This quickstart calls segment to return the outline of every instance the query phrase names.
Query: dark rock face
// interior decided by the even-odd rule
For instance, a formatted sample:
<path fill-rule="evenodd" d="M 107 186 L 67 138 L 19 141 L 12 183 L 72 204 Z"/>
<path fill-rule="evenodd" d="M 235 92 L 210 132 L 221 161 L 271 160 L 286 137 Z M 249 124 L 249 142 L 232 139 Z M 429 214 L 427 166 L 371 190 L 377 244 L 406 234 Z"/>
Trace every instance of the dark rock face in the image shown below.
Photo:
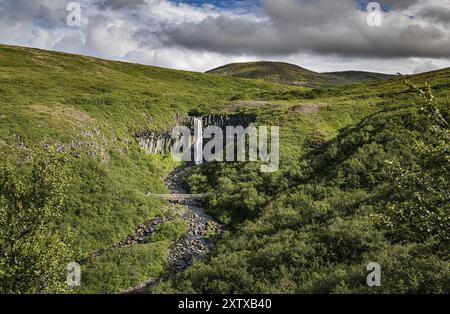
<path fill-rule="evenodd" d="M 161 133 L 151 132 L 149 133 L 136 134 L 139 144 L 147 153 L 152 154 L 165 154 L 170 152 L 170 148 L 173 143 L 170 133 Z"/>
<path fill-rule="evenodd" d="M 136 137 L 140 146 L 141 146 L 143 150 L 150 154 L 166 154 L 170 153 L 171 147 L 175 142 L 175 140 L 171 138 L 171 130 L 164 132 L 137 132 Z M 245 128 L 255 122 L 255 117 L 250 115 L 209 115 L 202 117 L 202 122 L 203 128 L 210 126 L 217 126 L 223 129 L 225 131 L 226 126 L 242 126 Z M 191 116 L 186 122 L 186 124 L 191 130 L 191 134 L 193 135 L 194 120 L 195 117 Z M 191 143 L 193 143 L 194 139 L 192 135 Z"/>
<path fill-rule="evenodd" d="M 242 126 L 245 128 L 249 126 L 250 124 L 255 122 L 255 117 L 250 115 L 209 115 L 202 117 L 202 121 L 203 127 L 213 126 L 217 126 L 221 128 L 226 128 L 226 126 Z M 189 125 L 192 127 L 194 123 L 194 117 L 189 117 Z"/>

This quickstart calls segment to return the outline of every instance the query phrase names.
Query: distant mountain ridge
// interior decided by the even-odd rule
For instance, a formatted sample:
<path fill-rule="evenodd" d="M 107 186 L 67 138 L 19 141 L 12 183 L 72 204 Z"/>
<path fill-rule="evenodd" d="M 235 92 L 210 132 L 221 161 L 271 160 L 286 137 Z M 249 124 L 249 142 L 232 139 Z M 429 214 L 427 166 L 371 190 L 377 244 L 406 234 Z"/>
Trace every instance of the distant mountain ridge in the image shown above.
<path fill-rule="evenodd" d="M 342 71 L 338 72 L 329 72 L 321 73 L 325 75 L 330 75 L 342 78 L 346 80 L 351 81 L 355 83 L 373 80 L 380 80 L 392 78 L 394 75 L 390 74 L 378 73 L 374 72 L 358 71 Z"/>
<path fill-rule="evenodd" d="M 366 81 L 387 79 L 393 76 L 386 74 L 358 71 L 350 71 L 322 73 L 315 72 L 301 67 L 297 65 L 281 62 L 260 61 L 258 62 L 232 63 L 207 71 L 206 73 L 222 76 L 226 76 L 253 79 L 265 80 L 270 82 L 291 85 L 313 87 L 322 87 L 346 85 Z"/>

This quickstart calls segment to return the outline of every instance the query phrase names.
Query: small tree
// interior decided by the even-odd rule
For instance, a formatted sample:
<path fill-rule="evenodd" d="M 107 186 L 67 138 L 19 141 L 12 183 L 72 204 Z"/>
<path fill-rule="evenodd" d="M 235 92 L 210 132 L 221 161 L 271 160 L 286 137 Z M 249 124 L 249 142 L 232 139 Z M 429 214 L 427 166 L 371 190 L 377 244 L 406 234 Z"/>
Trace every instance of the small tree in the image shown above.
<path fill-rule="evenodd" d="M 435 99 L 428 84 L 423 89 L 417 87 L 410 82 L 406 81 L 407 86 L 419 93 L 424 98 L 421 107 L 421 114 L 427 115 L 430 120 L 429 139 L 417 140 L 412 148 L 417 158 L 416 162 L 411 166 L 406 167 L 398 160 L 388 160 L 388 171 L 393 180 L 392 200 L 387 205 L 386 211 L 383 216 L 383 223 L 389 227 L 394 238 L 411 242 L 421 242 L 433 237 L 443 244 L 450 243 L 450 155 L 450 140 L 448 125 L 435 103 Z"/>
<path fill-rule="evenodd" d="M 65 157 L 53 149 L 36 149 L 28 159 L 21 164 L 10 162 L 0 168 L 0 293 L 57 293 L 66 291 L 65 276 L 67 263 L 73 261 L 73 253 L 68 244 L 72 236 L 66 232 L 61 232 L 57 225 L 57 221 L 60 216 L 66 187 L 68 182 L 65 167 Z"/>

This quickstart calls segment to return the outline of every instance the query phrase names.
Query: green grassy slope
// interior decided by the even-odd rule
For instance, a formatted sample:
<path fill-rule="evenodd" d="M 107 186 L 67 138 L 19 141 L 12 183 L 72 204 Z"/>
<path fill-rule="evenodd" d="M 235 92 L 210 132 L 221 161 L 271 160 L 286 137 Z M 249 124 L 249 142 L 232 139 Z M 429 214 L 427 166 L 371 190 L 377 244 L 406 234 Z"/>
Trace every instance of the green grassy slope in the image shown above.
<path fill-rule="evenodd" d="M 225 110 L 226 105 L 233 101 L 254 99 L 265 100 L 284 92 L 306 90 L 261 82 L 219 77 L 215 76 L 104 60 L 55 52 L 8 46 L 0 46 L 0 162 L 10 159 L 21 159 L 34 146 L 53 145 L 70 155 L 71 187 L 66 197 L 64 217 L 61 223 L 63 227 L 70 226 L 76 233 L 76 244 L 81 260 L 98 250 L 106 248 L 123 239 L 145 221 L 162 214 L 162 209 L 168 206 L 167 202 L 158 199 L 143 197 L 146 192 L 163 193 L 168 191 L 162 179 L 175 164 L 169 156 L 152 156 L 144 153 L 138 146 L 134 137 L 135 131 L 161 130 L 170 131 L 176 124 L 177 113 L 186 116 L 191 111 L 215 112 Z M 169 238 L 159 243 L 142 248 L 131 248 L 127 255 L 117 249 L 105 254 L 110 258 L 100 257 L 87 264 L 84 289 L 91 292 L 118 291 L 160 272 L 164 269 Z M 150 254 L 155 256 L 153 268 L 144 267 L 150 260 L 133 257 L 138 253 L 142 255 Z M 103 279 L 103 287 L 97 277 L 106 271 L 109 275 Z M 127 265 L 126 270 L 117 265 Z"/>
<path fill-rule="evenodd" d="M 347 82 L 352 83 L 365 82 L 363 81 L 381 80 L 390 78 L 394 75 L 387 74 L 359 71 L 343 71 L 339 72 L 326 72 L 321 74 L 329 75 L 341 78 L 346 80 Z"/>
<path fill-rule="evenodd" d="M 145 221 L 161 214 L 169 203 L 156 199 L 144 197 L 145 192 L 163 193 L 168 192 L 162 178 L 176 165 L 170 156 L 154 156 L 145 154 L 138 146 L 134 137 L 135 131 L 158 130 L 169 130 L 176 124 L 177 114 L 185 115 L 194 111 L 200 113 L 236 112 L 256 114 L 258 123 L 281 126 L 282 168 L 290 170 L 295 169 L 312 148 L 319 147 L 336 137 L 341 129 L 359 123 L 365 118 L 388 106 L 399 106 L 418 98 L 407 91 L 400 78 L 349 86 L 315 90 L 310 88 L 277 84 L 268 82 L 173 70 L 19 47 L 0 46 L 0 162 L 26 155 L 32 146 L 50 144 L 70 154 L 71 187 L 66 199 L 64 216 L 61 226 L 71 226 L 77 234 L 76 243 L 82 259 L 123 239 Z M 116 292 L 160 274 L 166 266 L 165 258 L 169 243 L 173 238 L 168 237 L 144 246 L 108 250 L 102 255 L 83 264 L 83 292 Z M 437 97 L 448 97 L 450 83 L 450 70 L 444 70 L 413 77 L 418 82 L 428 80 L 434 85 Z M 238 207 L 251 208 L 243 198 L 231 196 L 228 201 Z M 234 219 L 234 214 L 224 211 L 225 218 Z M 279 184 L 276 173 L 269 184 Z"/>
<path fill-rule="evenodd" d="M 298 110 L 306 106 L 294 105 L 295 110 L 286 110 L 281 116 L 292 116 L 286 124 L 291 129 L 297 124 L 303 124 L 303 133 L 299 130 L 295 144 L 283 141 L 283 147 L 291 156 L 301 145 L 302 157 L 297 160 L 282 158 L 282 167 L 276 175 L 259 174 L 256 167 L 249 163 L 208 164 L 197 169 L 188 180 L 191 189 L 198 193 L 210 192 L 213 196 L 207 202 L 207 208 L 232 230 L 225 234 L 208 260 L 198 262 L 185 273 L 158 286 L 155 291 L 163 293 L 430 293 L 449 293 L 450 267 L 448 252 L 450 236 L 450 191 L 449 125 L 436 120 L 436 111 L 429 108 L 420 94 L 408 88 L 398 77 L 388 82 L 322 91 L 319 95 L 313 93 L 305 103 L 322 103 L 311 128 L 300 119 L 295 122 L 294 115 L 314 114 L 310 111 Z M 410 78 L 417 82 L 429 81 L 437 98 L 434 105 L 446 120 L 450 121 L 450 91 L 447 87 L 450 71 L 446 69 Z M 349 117 L 345 105 L 358 109 L 354 102 L 374 110 L 357 124 L 357 117 L 347 120 L 348 126 L 339 130 L 331 139 L 323 135 L 325 130 L 332 130 L 331 121 L 341 122 Z M 381 266 L 381 287 L 369 287 L 366 282 L 367 266 L 372 261 Z"/>
<path fill-rule="evenodd" d="M 318 87 L 342 85 L 346 85 L 364 81 L 385 79 L 391 76 L 375 73 L 351 71 L 328 73 L 319 73 L 308 70 L 299 66 L 287 63 L 277 62 L 259 61 L 261 62 L 249 62 L 228 64 L 209 71 L 207 73 L 225 76 L 253 79 L 257 79 L 277 83 L 301 86 Z"/>

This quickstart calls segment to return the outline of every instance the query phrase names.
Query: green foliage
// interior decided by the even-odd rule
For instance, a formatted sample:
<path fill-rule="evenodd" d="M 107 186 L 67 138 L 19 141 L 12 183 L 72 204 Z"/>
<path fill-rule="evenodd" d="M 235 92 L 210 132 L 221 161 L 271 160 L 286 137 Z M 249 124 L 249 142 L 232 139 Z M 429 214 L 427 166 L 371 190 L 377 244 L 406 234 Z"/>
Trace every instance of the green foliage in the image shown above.
<path fill-rule="evenodd" d="M 68 180 L 65 167 L 66 158 L 53 149 L 36 149 L 28 159 L 19 165 L 11 162 L 3 166 L 0 171 L 0 293 L 38 293 L 61 292 L 66 291 L 66 265 L 74 260 L 74 254 L 70 245 L 73 235 L 69 230 L 62 231 L 57 228 L 56 223 L 61 216 L 61 211 Z"/>
<path fill-rule="evenodd" d="M 205 207 L 228 227 L 211 256 L 197 263 L 184 274 L 157 287 L 156 292 L 313 293 L 448 293 L 449 281 L 448 240 L 449 231 L 448 144 L 449 69 L 411 76 L 413 84 L 427 80 L 441 104 L 437 105 L 429 90 L 405 86 L 402 77 L 341 87 L 315 88 L 281 85 L 267 82 L 172 70 L 17 47 L 0 46 L 0 131 L 1 197 L 0 292 L 64 292 L 65 262 L 82 261 L 82 286 L 74 292 L 119 292 L 159 275 L 166 270 L 168 245 L 184 233 L 186 225 L 179 221 L 162 225 L 149 244 L 110 248 L 118 241 L 124 239 L 140 224 L 162 214 L 167 202 L 144 195 L 150 193 L 168 193 L 163 178 L 176 165 L 169 156 L 148 156 L 138 146 L 133 134 L 139 131 L 167 131 L 188 114 L 237 113 L 254 115 L 258 124 L 281 126 L 281 163 L 279 172 L 262 175 L 255 163 L 212 163 L 198 167 L 187 180 L 192 193 L 212 192 Z M 59 178 L 58 158 L 44 167 L 45 162 L 38 166 L 7 166 L 7 160 L 17 165 L 23 159 L 15 153 L 40 143 L 53 145 L 67 152 L 67 167 L 72 179 L 66 191 Z M 365 283 L 367 263 L 374 261 L 382 265 L 382 287 L 368 288 Z M 292 80 L 299 74 L 321 86 L 325 83 L 315 75 L 308 78 L 306 72 L 295 73 L 283 68 L 280 73 L 266 77 L 269 81 Z M 71 238 L 80 253 L 72 257 Z M 66 232 L 67 226 L 78 233 L 76 238 Z M 98 251 L 104 253 L 92 258 L 88 257 Z M 31 230 L 23 237 L 19 236 L 26 230 Z"/>
<path fill-rule="evenodd" d="M 392 198 L 387 205 L 387 210 L 381 217 L 385 225 L 390 228 L 390 233 L 394 239 L 409 241 L 424 241 L 430 238 L 435 238 L 442 243 L 442 250 L 447 250 L 450 242 L 450 181 L 449 177 L 450 169 L 450 134 L 447 121 L 441 114 L 434 102 L 434 98 L 429 85 L 425 83 L 425 89 L 418 88 L 411 83 L 407 82 L 410 87 L 419 92 L 423 99 L 424 105 L 421 109 L 423 115 L 428 116 L 432 123 L 428 127 L 431 140 L 417 140 L 411 148 L 413 153 L 417 158 L 417 162 L 409 167 L 398 160 L 389 160 L 388 174 L 394 179 Z"/>
<path fill-rule="evenodd" d="M 81 286 L 74 291 L 77 293 L 118 293 L 130 288 L 135 287 L 147 281 L 151 278 L 157 279 L 164 271 L 167 266 L 167 241 L 160 241 L 160 242 L 138 245 L 133 245 L 120 248 L 115 248 L 98 257 L 90 259 L 86 264 L 82 265 L 81 271 Z"/>
<path fill-rule="evenodd" d="M 82 265 L 82 278 L 81 287 L 76 290 L 77 293 L 117 293 L 122 292 L 129 288 L 136 287 L 152 278 L 155 279 L 159 277 L 167 267 L 167 258 L 169 242 L 180 238 L 185 235 L 188 228 L 187 220 L 176 219 L 165 222 L 157 227 L 156 231 L 146 239 L 150 242 L 146 244 L 132 245 L 112 248 L 99 256 L 90 259 Z"/>
<path fill-rule="evenodd" d="M 217 293 L 449 293 L 450 265 L 448 256 L 450 204 L 449 189 L 448 125 L 442 121 L 449 113 L 448 105 L 441 105 L 439 110 L 422 110 L 422 105 L 397 108 L 386 108 L 368 117 L 355 126 L 342 129 L 337 136 L 322 147 L 308 151 L 299 163 L 285 160 L 278 174 L 263 175 L 250 165 L 239 165 L 219 163 L 206 165 L 196 171 L 188 181 L 193 190 L 217 192 L 207 203 L 209 209 L 232 227 L 233 233 L 225 233 L 211 259 L 198 262 L 184 274 L 158 287 L 157 292 Z M 366 267 L 369 262 L 378 262 L 382 268 L 382 287 L 369 288 L 366 283 Z M 435 119 L 438 111 L 443 119 Z"/>
<path fill-rule="evenodd" d="M 163 241 L 169 239 L 177 240 L 178 239 L 185 235 L 188 229 L 188 222 L 180 219 L 176 219 L 172 221 L 168 221 L 158 226 L 156 232 L 147 239 L 153 242 L 158 241 Z"/>
<path fill-rule="evenodd" d="M 259 207 L 265 202 L 265 197 L 260 191 L 264 184 L 259 174 L 259 167 L 257 164 L 237 162 L 228 164 L 222 163 L 209 163 L 197 169 L 192 173 L 187 182 L 192 192 L 207 193 L 213 194 L 208 200 L 207 206 L 211 213 L 215 215 L 224 223 L 229 223 L 255 217 Z M 224 207 L 228 210 L 223 211 Z"/>
<path fill-rule="evenodd" d="M 54 145 L 68 152 L 68 168 L 73 177 L 68 190 L 61 220 L 63 225 L 77 230 L 78 234 L 75 243 L 83 258 L 98 250 L 123 239 L 140 224 L 159 215 L 167 202 L 154 198 L 145 197 L 146 192 L 168 193 L 163 179 L 176 163 L 168 156 L 149 156 L 140 149 L 134 136 L 137 131 L 168 131 L 179 122 L 174 119 L 179 113 L 183 119 L 189 113 L 208 113 L 226 110 L 230 98 L 238 94 L 243 99 L 257 99 L 262 92 L 266 100 L 282 91 L 302 89 L 261 82 L 219 77 L 184 71 L 179 71 L 40 50 L 0 45 L 0 87 L 0 163 L 14 154 L 14 148 L 32 146 L 38 143 Z"/>
<path fill-rule="evenodd" d="M 276 62 L 259 61 L 261 62 L 248 62 L 228 64 L 209 71 L 207 73 L 225 76 L 253 79 L 257 79 L 277 83 L 301 86 L 318 87 L 341 85 L 350 84 L 366 81 L 381 79 L 386 79 L 392 76 L 375 73 L 351 71 L 346 72 L 324 73 L 317 73 L 292 64 Z"/>
<path fill-rule="evenodd" d="M 96 160 L 84 156 L 72 161 L 70 167 L 73 178 L 64 206 L 63 219 L 64 225 L 69 225 L 78 231 L 79 235 L 75 241 L 76 246 L 82 250 L 83 256 L 87 256 L 92 252 L 124 239 L 140 224 L 161 214 L 161 208 L 166 205 L 164 201 L 151 197 L 146 197 L 141 191 L 165 192 L 165 187 L 159 176 L 163 176 L 162 166 L 155 158 L 131 154 L 130 159 L 119 156 L 106 165 Z"/>

